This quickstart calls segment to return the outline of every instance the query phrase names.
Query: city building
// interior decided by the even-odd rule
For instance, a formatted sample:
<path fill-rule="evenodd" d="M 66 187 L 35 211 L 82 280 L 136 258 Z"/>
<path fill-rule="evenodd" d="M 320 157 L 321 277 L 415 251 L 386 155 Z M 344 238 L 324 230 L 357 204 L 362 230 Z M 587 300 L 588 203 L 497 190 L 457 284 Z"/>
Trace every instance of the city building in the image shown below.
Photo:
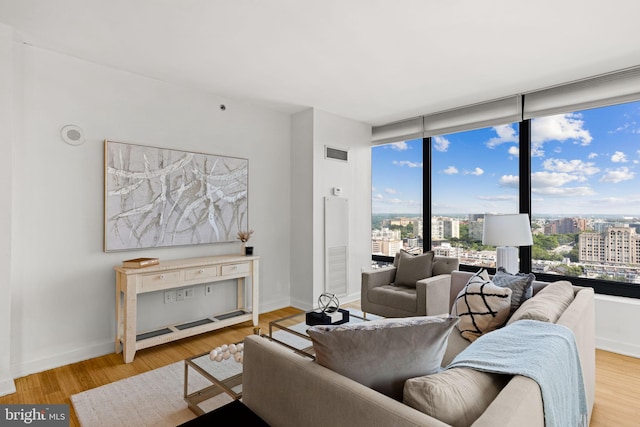
<path fill-rule="evenodd" d="M 638 264 L 640 251 L 640 235 L 637 234 L 635 228 L 627 227 L 619 227 L 609 227 L 603 232 L 598 233 L 594 232 L 581 233 L 579 236 L 579 262 L 589 262 L 619 264 Z"/>

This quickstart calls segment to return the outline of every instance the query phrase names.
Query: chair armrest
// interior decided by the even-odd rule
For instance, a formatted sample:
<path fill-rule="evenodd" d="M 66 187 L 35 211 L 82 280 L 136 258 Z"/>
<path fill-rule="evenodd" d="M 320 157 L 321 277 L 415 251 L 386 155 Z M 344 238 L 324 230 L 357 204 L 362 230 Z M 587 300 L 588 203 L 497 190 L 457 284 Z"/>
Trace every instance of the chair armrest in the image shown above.
<path fill-rule="evenodd" d="M 365 295 L 367 291 L 379 286 L 387 285 L 391 283 L 395 280 L 396 267 L 386 267 L 379 269 L 370 271 L 362 272 L 362 278 L 361 289 L 362 295 Z"/>
<path fill-rule="evenodd" d="M 417 281 L 416 286 L 419 312 L 425 312 L 427 316 L 447 314 L 451 311 L 449 306 L 450 298 L 451 274 L 441 274 Z M 419 310 L 424 306 L 424 311 Z"/>

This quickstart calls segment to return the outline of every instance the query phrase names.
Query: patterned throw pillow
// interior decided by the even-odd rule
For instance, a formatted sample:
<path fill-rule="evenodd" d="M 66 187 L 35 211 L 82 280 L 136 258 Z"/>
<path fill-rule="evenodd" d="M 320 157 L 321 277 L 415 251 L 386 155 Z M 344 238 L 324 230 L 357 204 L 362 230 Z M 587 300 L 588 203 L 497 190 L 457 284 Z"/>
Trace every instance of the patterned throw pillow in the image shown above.
<path fill-rule="evenodd" d="M 398 254 L 398 261 L 394 284 L 400 286 L 416 287 L 416 281 L 433 276 L 432 275 L 434 252 L 430 251 L 417 255 L 413 255 L 401 250 Z"/>
<path fill-rule="evenodd" d="M 480 272 L 471 277 L 468 282 L 455 299 L 452 309 L 452 315 L 461 317 L 457 327 L 466 340 L 473 341 L 485 333 L 492 331 L 502 326 L 508 318 L 510 311 L 512 290 L 508 288 L 503 288 L 495 285 L 485 273 Z"/>
<path fill-rule="evenodd" d="M 501 266 L 497 271 L 492 280 L 495 285 L 502 287 L 508 288 L 512 290 L 510 313 L 513 313 L 523 302 L 532 297 L 533 293 L 532 283 L 535 279 L 535 275 L 533 273 L 525 274 L 527 273 L 510 274 Z"/>
<path fill-rule="evenodd" d="M 307 331 L 313 343 L 317 363 L 395 399 L 401 401 L 404 384 L 407 379 L 439 372 L 450 332 L 458 321 L 458 317 L 433 316 L 395 319 L 387 319 L 335 326 L 313 326 Z"/>

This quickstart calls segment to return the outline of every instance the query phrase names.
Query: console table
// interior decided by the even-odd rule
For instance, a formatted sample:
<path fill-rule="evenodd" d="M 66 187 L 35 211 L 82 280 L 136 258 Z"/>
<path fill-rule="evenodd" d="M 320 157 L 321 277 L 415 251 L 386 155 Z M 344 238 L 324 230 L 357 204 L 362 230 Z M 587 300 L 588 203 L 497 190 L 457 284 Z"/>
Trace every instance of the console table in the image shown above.
<path fill-rule="evenodd" d="M 163 261 L 159 264 L 142 268 L 124 268 L 116 265 L 116 309 L 117 331 L 115 346 L 116 353 L 123 352 L 124 363 L 132 362 L 137 350 L 146 348 L 251 320 L 254 326 L 258 325 L 259 256 L 225 255 L 208 257 Z M 137 295 L 143 293 L 161 291 L 193 285 L 217 282 L 231 279 L 237 280 L 237 304 L 235 310 L 188 322 L 164 327 L 157 330 L 138 334 L 137 329 Z M 246 278 L 251 278 L 251 303 L 249 308 L 245 303 Z"/>

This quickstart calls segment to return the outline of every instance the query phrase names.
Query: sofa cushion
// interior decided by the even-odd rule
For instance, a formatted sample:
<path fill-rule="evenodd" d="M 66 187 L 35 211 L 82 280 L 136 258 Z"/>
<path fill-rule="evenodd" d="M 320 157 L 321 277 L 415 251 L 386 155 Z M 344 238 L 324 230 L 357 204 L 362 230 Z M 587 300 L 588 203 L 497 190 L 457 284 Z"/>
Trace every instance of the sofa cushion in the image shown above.
<path fill-rule="evenodd" d="M 417 313 L 416 287 L 399 286 L 391 285 L 383 285 L 374 287 L 367 292 L 367 297 L 370 302 L 381 305 L 391 307 L 411 313 Z"/>
<path fill-rule="evenodd" d="M 492 279 L 493 283 L 501 287 L 505 287 L 512 290 L 510 312 L 513 313 L 523 302 L 532 297 L 533 293 L 532 284 L 535 279 L 535 275 L 532 273 L 522 273 L 514 274 L 508 273 L 503 267 L 499 267 Z"/>
<path fill-rule="evenodd" d="M 417 255 L 410 254 L 404 251 L 400 251 L 398 254 L 398 260 L 397 269 L 394 282 L 395 285 L 416 287 L 416 281 L 433 276 L 432 275 L 432 267 L 434 255 L 434 252 L 430 251 Z"/>
<path fill-rule="evenodd" d="M 401 401 L 405 381 L 409 378 L 425 375 L 439 371 L 447 343 L 447 339 L 452 329 L 458 321 L 458 317 L 428 316 L 396 319 L 385 319 L 359 323 L 334 326 L 314 326 L 308 329 L 308 333 L 312 340 L 317 363 L 388 396 Z"/>
<path fill-rule="evenodd" d="M 567 281 L 557 281 L 549 284 L 535 294 L 536 295 L 523 303 L 512 315 L 508 323 L 508 325 L 518 320 L 525 319 L 537 320 L 546 322 L 555 323 L 571 303 L 574 298 L 574 291 L 571 283 Z"/>
<path fill-rule="evenodd" d="M 473 341 L 483 334 L 501 327 L 506 321 L 510 312 L 512 289 L 497 286 L 491 281 L 485 271 L 481 270 L 470 278 L 467 284 L 460 292 L 455 300 L 451 311 L 452 315 L 461 317 L 457 327 L 464 338 Z"/>
<path fill-rule="evenodd" d="M 487 408 L 511 378 L 511 376 L 478 371 L 468 368 L 454 368 L 432 375 L 409 379 L 405 382 L 403 402 L 408 405 L 447 424 L 454 426 L 470 426 Z"/>

